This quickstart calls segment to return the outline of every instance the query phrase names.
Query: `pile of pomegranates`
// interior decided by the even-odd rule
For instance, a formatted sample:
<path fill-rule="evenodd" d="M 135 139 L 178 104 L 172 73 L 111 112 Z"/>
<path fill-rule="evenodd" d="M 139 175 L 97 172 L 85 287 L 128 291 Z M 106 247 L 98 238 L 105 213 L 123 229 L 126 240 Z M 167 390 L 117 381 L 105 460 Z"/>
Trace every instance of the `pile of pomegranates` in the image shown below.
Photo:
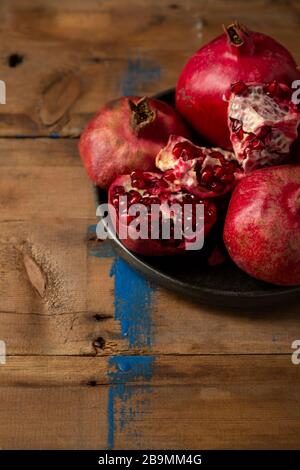
<path fill-rule="evenodd" d="M 153 98 L 132 96 L 120 98 L 105 105 L 88 124 L 81 137 L 79 145 L 80 154 L 89 176 L 96 185 L 108 191 L 109 210 L 114 230 L 128 249 L 145 256 L 175 255 L 185 253 L 197 237 L 204 238 L 204 246 L 215 240 L 208 263 L 213 266 L 230 258 L 239 268 L 259 280 L 279 285 L 294 286 L 300 284 L 300 150 L 298 132 L 300 113 L 294 90 L 300 79 L 300 73 L 292 56 L 285 48 L 269 36 L 249 30 L 237 22 L 225 28 L 223 34 L 204 46 L 188 61 L 180 75 L 176 89 L 176 109 L 164 102 Z M 191 225 L 192 232 L 186 231 L 183 220 Z M 141 226 L 147 228 L 148 237 L 142 234 Z M 216 245 L 216 232 L 219 238 Z"/>

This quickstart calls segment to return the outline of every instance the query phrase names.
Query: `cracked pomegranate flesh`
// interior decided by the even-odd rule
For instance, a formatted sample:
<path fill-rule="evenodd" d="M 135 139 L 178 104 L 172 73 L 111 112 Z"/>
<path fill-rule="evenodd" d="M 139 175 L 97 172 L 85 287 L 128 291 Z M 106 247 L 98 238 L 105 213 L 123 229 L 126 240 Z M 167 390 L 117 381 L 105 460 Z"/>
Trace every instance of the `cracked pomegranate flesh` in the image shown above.
<path fill-rule="evenodd" d="M 250 275 L 258 279 L 275 284 L 289 286 L 300 285 L 300 166 L 294 165 L 284 165 L 275 167 L 259 169 L 244 177 L 234 191 L 229 206 L 225 222 L 224 233 L 224 241 L 230 256 L 239 267 Z"/>
<path fill-rule="evenodd" d="M 221 196 L 232 190 L 241 172 L 239 168 L 233 153 L 219 148 L 209 148 L 197 146 L 185 138 L 176 136 L 170 136 L 167 146 L 160 151 L 156 158 L 156 165 L 160 170 L 164 172 L 164 178 L 196 195 L 201 198 L 209 198 Z"/>
<path fill-rule="evenodd" d="M 133 169 L 150 170 L 155 170 L 155 158 L 160 149 L 167 143 L 170 134 L 176 133 L 188 137 L 190 133 L 181 118 L 171 106 L 164 102 L 146 97 L 142 98 L 132 96 L 119 98 L 107 104 L 98 112 L 85 129 L 80 139 L 79 151 L 87 172 L 92 181 L 102 188 L 107 190 L 111 183 L 118 175 L 130 173 Z"/>
<path fill-rule="evenodd" d="M 187 248 L 187 243 L 193 243 L 195 237 L 206 236 L 216 221 L 217 214 L 214 202 L 207 200 L 202 200 L 196 196 L 178 188 L 176 184 L 166 181 L 161 174 L 152 172 L 144 172 L 137 170 L 128 175 L 119 176 L 111 185 L 109 191 L 109 203 L 115 208 L 114 212 L 110 206 L 110 213 L 113 225 L 123 244 L 129 249 L 139 254 L 157 256 L 183 253 Z M 181 216 L 187 210 L 186 214 L 192 233 L 185 230 Z M 146 227 L 147 232 L 145 240 L 136 236 L 136 232 L 141 232 L 141 226 Z M 199 204 L 203 204 L 204 212 L 204 221 L 203 213 L 199 214 L 196 209 Z M 130 208 L 137 210 L 135 214 L 130 213 Z M 178 228 L 181 233 L 180 239 L 177 235 Z M 125 237 L 121 237 L 121 233 L 125 233 Z M 116 214 L 115 220 L 112 211 Z"/>
<path fill-rule="evenodd" d="M 291 89 L 283 84 L 274 81 L 266 84 L 246 84 L 242 82 L 238 82 L 232 85 L 232 91 L 228 107 L 228 123 L 230 131 L 230 137 L 237 160 L 246 172 L 265 166 L 280 164 L 288 157 L 291 145 L 297 139 L 297 130 L 300 119 L 300 115 L 296 105 L 291 102 Z"/>

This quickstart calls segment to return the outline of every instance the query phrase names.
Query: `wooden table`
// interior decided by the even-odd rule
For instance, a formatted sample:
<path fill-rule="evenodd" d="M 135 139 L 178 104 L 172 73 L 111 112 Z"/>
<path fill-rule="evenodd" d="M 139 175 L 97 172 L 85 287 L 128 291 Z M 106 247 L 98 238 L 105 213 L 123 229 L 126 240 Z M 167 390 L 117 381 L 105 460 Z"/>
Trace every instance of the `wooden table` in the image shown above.
<path fill-rule="evenodd" d="M 94 229 L 96 221 L 92 188 L 78 158 L 77 141 L 83 127 L 99 106 L 109 99 L 124 94 L 151 94 L 173 86 L 185 59 L 202 44 L 220 33 L 222 23 L 229 23 L 236 18 L 250 27 L 273 35 L 290 49 L 300 64 L 299 32 L 300 20 L 300 1 L 182 0 L 14 0 L 1 3 L 0 77 L 7 85 L 7 103 L 0 106 L 0 339 L 6 342 L 7 364 L 0 366 L 0 448 L 69 448 L 73 449 L 140 448 L 300 448 L 300 367 L 291 363 L 291 343 L 300 337 L 300 303 L 273 308 L 269 311 L 229 311 L 203 307 L 192 301 L 151 285 L 113 254 L 108 244 L 97 242 Z"/>

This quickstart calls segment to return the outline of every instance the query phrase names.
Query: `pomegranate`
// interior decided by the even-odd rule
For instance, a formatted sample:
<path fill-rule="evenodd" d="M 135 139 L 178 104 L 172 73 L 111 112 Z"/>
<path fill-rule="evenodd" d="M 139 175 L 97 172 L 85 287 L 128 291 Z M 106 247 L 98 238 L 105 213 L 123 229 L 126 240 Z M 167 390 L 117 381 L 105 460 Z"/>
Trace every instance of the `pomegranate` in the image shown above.
<path fill-rule="evenodd" d="M 297 139 L 297 130 L 300 119 L 300 115 L 296 105 L 292 103 L 291 98 L 292 90 L 286 85 L 274 81 L 267 84 L 246 84 L 240 81 L 233 85 L 228 110 L 228 121 L 230 132 L 230 136 L 234 151 L 238 161 L 246 172 L 263 166 L 279 164 L 288 157 L 291 145 Z"/>
<path fill-rule="evenodd" d="M 284 165 L 260 169 L 254 171 L 243 178 L 234 191 L 229 205 L 224 228 L 224 241 L 229 254 L 235 263 L 243 270 L 257 279 L 279 285 L 300 285 L 300 166 L 294 165 Z"/>
<path fill-rule="evenodd" d="M 281 45 L 269 36 L 259 33 L 250 31 L 238 23 L 234 23 L 225 28 L 225 33 L 201 48 L 186 64 L 179 78 L 176 91 L 176 106 L 179 111 L 203 137 L 213 144 L 222 147 L 232 149 L 227 124 L 227 96 L 230 91 L 230 85 L 239 81 L 261 83 L 276 80 L 281 83 L 285 83 L 290 86 L 292 81 L 298 79 L 300 75 L 296 68 L 296 64 L 290 53 Z"/>
<path fill-rule="evenodd" d="M 114 206 L 116 213 L 115 221 L 111 212 L 112 220 L 116 233 L 120 236 L 121 231 L 125 229 L 126 236 L 121 240 L 127 248 L 139 254 L 155 256 L 168 255 L 183 253 L 187 248 L 187 243 L 192 242 L 196 236 L 207 235 L 216 221 L 216 207 L 214 202 L 207 200 L 203 201 L 195 196 L 179 189 L 171 183 L 164 180 L 163 176 L 158 173 L 137 170 L 128 175 L 123 175 L 117 178 L 110 187 L 109 194 L 110 212 Z M 131 225 L 135 217 L 129 211 L 133 204 L 138 205 L 139 218 L 146 223 L 147 233 L 147 238 L 137 238 Z M 186 207 L 190 207 L 190 217 L 193 234 L 185 233 L 182 217 L 178 223 L 178 217 L 185 211 Z M 196 204 L 203 204 L 204 210 L 204 219 L 196 210 Z M 163 237 L 163 229 L 169 225 L 169 237 Z M 180 225 L 181 234 L 180 238 L 176 236 L 176 226 Z M 151 227 L 157 227 L 156 237 L 152 235 Z M 154 206 L 161 209 L 159 213 L 153 211 Z"/>
<path fill-rule="evenodd" d="M 119 175 L 129 173 L 134 169 L 149 170 L 155 169 L 155 157 L 159 151 L 167 142 L 170 134 L 177 133 L 189 137 L 189 132 L 182 120 L 173 108 L 167 104 L 155 99 L 130 96 L 121 98 L 108 103 L 98 112 L 85 129 L 80 139 L 79 151 L 87 172 L 92 181 L 102 188 L 107 189 L 113 180 Z"/>
<path fill-rule="evenodd" d="M 179 185 L 190 192 L 201 198 L 209 198 L 223 195 L 231 190 L 236 182 L 236 178 L 241 170 L 239 169 L 233 153 L 219 148 L 212 148 L 198 147 L 185 138 L 171 135 L 169 139 L 167 146 L 160 151 L 156 158 L 156 165 L 160 170 L 164 172 L 164 178 L 173 183 Z"/>

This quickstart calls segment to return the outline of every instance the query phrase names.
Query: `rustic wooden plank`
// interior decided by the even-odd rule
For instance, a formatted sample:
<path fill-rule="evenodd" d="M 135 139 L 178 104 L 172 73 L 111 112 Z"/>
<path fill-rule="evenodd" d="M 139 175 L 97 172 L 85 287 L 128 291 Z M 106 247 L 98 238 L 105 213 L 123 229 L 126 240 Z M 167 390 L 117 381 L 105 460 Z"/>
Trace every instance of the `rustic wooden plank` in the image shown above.
<path fill-rule="evenodd" d="M 112 391 L 114 395 L 114 411 L 112 416 L 114 427 L 114 447 L 122 449 L 139 448 L 187 448 L 259 448 L 299 448 L 300 415 L 299 398 L 299 378 L 300 368 L 291 364 L 290 356 L 207 356 L 161 357 L 154 359 L 152 367 L 152 377 L 144 378 L 129 371 L 115 372 L 109 365 L 106 358 L 78 358 L 8 357 L 7 364 L 0 367 L 0 406 L 1 410 L 0 443 L 2 448 L 107 448 L 108 428 L 107 411 Z"/>
<path fill-rule="evenodd" d="M 231 384 L 238 385 L 243 383 L 251 385 L 255 382 L 259 386 L 287 386 L 292 381 L 298 382 L 300 367 L 292 364 L 291 360 L 292 354 L 292 349 L 289 354 L 233 354 L 216 356 L 207 354 L 191 355 L 151 355 L 145 356 L 153 359 L 151 377 L 146 377 L 142 374 L 138 376 L 131 374 L 130 369 L 123 370 L 121 374 L 113 374 L 118 371 L 118 356 L 112 356 L 115 361 L 111 362 L 109 357 L 29 356 L 12 356 L 8 354 L 6 364 L 0 368 L 1 374 L 1 387 L 15 386 L 26 387 L 67 387 L 124 384 L 131 385 L 147 385 L 150 380 L 152 386 L 167 386 L 183 384 L 208 386 L 217 383 L 225 387 Z M 123 356 L 129 361 L 139 357 L 135 355 Z M 300 383 L 296 383 L 299 388 Z M 296 406 L 296 411 L 300 409 Z"/>
<path fill-rule="evenodd" d="M 1 417 L 0 426 L 0 441 L 1 449 L 79 449 L 106 449 L 106 394 L 100 392 L 98 388 L 87 387 L 67 388 L 69 389 L 37 388 L 8 387 L 1 390 L 1 396 L 0 413 Z"/>
<path fill-rule="evenodd" d="M 78 139 L 64 138 L 66 139 L 46 138 L 0 138 L 0 165 L 2 178 L 6 168 L 27 167 L 27 168 L 38 167 L 78 167 L 82 168 L 82 164 L 77 149 Z M 88 188 L 88 185 L 84 185 L 84 188 Z"/>
<path fill-rule="evenodd" d="M 47 135 L 53 133 L 64 135 L 79 135 L 84 125 L 97 108 L 106 101 L 119 95 L 132 93 L 151 94 L 174 85 L 185 60 L 201 45 L 221 32 L 221 25 L 237 18 L 251 27 L 273 35 L 290 49 L 300 63 L 300 55 L 295 38 L 299 25 L 296 0 L 284 2 L 256 0 L 250 4 L 241 0 L 232 1 L 231 6 L 220 0 L 209 2 L 202 0 L 180 1 L 174 2 L 155 0 L 150 3 L 145 0 L 132 0 L 126 3 L 115 0 L 80 2 L 72 2 L 72 7 L 66 2 L 16 0 L 12 2 L 2 2 L 0 9 L 3 33 L 0 48 L 0 54 L 3 59 L 0 68 L 1 79 L 7 83 L 7 104 L 1 107 L 0 135 Z M 21 61 L 10 60 L 11 54 L 19 54 Z"/>

